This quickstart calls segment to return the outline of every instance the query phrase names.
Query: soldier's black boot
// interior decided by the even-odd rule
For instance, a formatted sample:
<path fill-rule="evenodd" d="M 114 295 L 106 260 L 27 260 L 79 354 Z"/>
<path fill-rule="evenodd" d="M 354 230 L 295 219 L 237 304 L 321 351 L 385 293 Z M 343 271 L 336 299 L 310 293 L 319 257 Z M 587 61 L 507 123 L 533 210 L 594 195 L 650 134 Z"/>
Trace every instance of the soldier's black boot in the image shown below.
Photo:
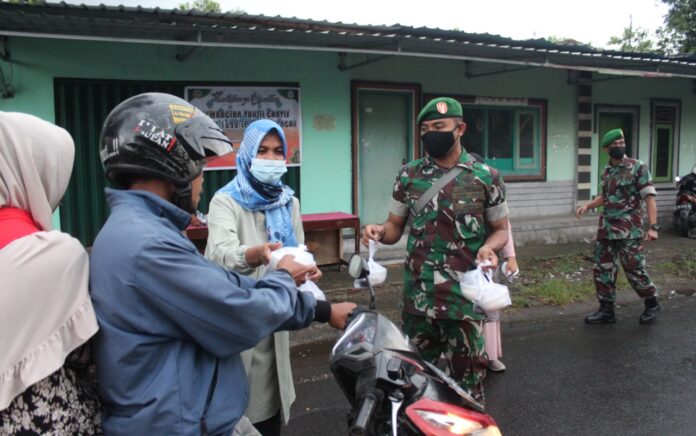
<path fill-rule="evenodd" d="M 639 324 L 648 324 L 652 323 L 656 320 L 658 312 L 660 311 L 660 307 L 655 297 L 651 297 L 644 300 L 645 308 L 639 319 Z"/>
<path fill-rule="evenodd" d="M 611 324 L 616 322 L 614 310 L 614 306 L 613 302 L 605 301 L 600 301 L 600 307 L 598 311 L 592 314 L 585 317 L 585 323 L 593 325 L 600 324 Z"/>

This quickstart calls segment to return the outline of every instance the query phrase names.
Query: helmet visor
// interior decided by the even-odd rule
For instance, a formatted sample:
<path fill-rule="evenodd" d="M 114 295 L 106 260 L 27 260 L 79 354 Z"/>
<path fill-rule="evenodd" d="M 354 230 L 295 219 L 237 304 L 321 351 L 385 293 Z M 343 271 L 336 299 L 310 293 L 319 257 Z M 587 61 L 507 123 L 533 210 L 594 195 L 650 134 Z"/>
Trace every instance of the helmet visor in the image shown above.
<path fill-rule="evenodd" d="M 229 153 L 233 151 L 232 143 L 220 128 L 211 120 L 201 117 L 194 117 L 176 126 L 175 133 L 178 141 L 184 146 L 190 157 L 194 160 L 200 160 L 210 156 L 221 156 Z"/>

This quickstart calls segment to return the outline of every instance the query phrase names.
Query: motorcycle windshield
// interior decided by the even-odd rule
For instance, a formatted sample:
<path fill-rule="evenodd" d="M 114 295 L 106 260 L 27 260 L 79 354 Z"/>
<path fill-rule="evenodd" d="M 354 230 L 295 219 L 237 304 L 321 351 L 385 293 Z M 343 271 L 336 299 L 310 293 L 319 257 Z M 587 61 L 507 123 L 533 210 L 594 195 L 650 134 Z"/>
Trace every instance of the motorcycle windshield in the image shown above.
<path fill-rule="evenodd" d="M 348 328 L 340 339 L 336 343 L 332 351 L 332 357 L 347 353 L 359 348 L 363 351 L 367 351 L 373 354 L 373 355 L 384 349 L 389 349 L 416 352 L 415 346 L 410 344 L 408 337 L 399 330 L 390 320 L 375 312 L 363 312 L 358 317 Z"/>

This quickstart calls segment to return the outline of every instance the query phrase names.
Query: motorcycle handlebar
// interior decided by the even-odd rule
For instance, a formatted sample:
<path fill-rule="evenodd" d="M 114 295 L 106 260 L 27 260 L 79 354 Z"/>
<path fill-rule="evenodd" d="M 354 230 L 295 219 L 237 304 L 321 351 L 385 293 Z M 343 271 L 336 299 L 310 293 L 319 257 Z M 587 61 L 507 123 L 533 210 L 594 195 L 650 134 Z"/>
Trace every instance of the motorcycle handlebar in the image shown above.
<path fill-rule="evenodd" d="M 352 436 L 362 436 L 367 435 L 367 429 L 376 406 L 381 402 L 381 392 L 370 388 L 363 397 L 363 401 L 360 409 L 352 427 L 350 429 L 349 434 Z"/>
<path fill-rule="evenodd" d="M 368 310 L 368 308 L 362 305 L 358 305 L 348 316 L 345 323 L 346 327 L 346 328 L 356 319 L 359 314 Z"/>

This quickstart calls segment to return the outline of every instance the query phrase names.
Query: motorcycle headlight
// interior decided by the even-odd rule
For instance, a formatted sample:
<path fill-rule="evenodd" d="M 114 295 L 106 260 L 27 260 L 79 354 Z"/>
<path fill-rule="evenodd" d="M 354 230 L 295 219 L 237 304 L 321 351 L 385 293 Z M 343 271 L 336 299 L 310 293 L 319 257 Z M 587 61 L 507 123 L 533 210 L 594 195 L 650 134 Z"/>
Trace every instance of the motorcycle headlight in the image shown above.
<path fill-rule="evenodd" d="M 425 399 L 421 399 L 407 408 L 406 413 L 413 423 L 425 434 L 437 436 L 463 435 L 480 436 L 501 436 L 501 432 L 495 423 L 489 416 L 453 405 Z"/>
<path fill-rule="evenodd" d="M 435 428 L 446 430 L 446 434 L 459 435 L 467 435 L 486 436 L 501 435 L 497 428 L 483 428 L 482 424 L 478 422 L 455 415 L 450 413 L 444 414 L 436 412 L 426 411 L 415 411 L 429 424 Z"/>

